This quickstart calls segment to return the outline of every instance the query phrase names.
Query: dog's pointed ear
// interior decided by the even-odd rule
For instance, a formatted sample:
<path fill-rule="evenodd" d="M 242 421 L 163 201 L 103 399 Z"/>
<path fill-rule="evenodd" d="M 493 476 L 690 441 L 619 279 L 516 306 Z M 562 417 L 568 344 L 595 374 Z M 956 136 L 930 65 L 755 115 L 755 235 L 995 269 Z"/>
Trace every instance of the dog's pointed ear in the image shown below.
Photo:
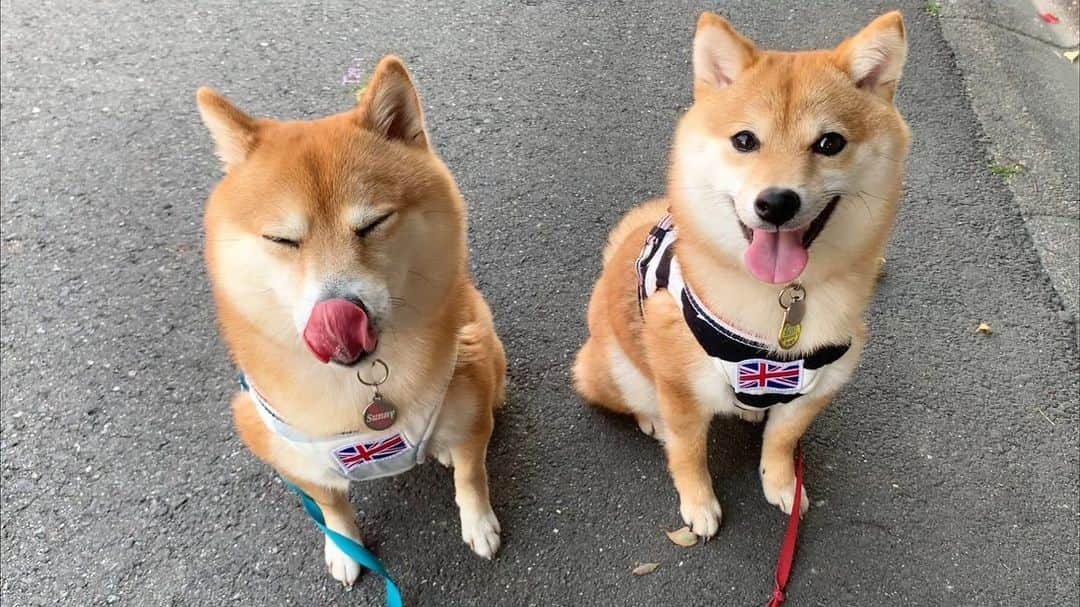
<path fill-rule="evenodd" d="M 197 90 L 196 98 L 199 112 L 215 143 L 217 155 L 227 168 L 243 161 L 255 147 L 257 127 L 255 121 L 236 107 L 220 94 L 207 87 L 202 87 Z"/>
<path fill-rule="evenodd" d="M 877 18 L 855 36 L 846 40 L 836 48 L 835 52 L 842 68 L 846 70 L 858 87 L 875 94 L 891 102 L 905 62 L 907 53 L 906 35 L 902 16 L 899 11 L 893 11 Z"/>
<path fill-rule="evenodd" d="M 360 126 L 387 139 L 418 147 L 427 147 L 428 143 L 419 97 L 408 72 L 403 63 L 398 57 L 390 55 L 383 58 L 379 63 L 358 104 Z"/>
<path fill-rule="evenodd" d="M 755 45 L 748 39 L 739 34 L 724 18 L 706 10 L 699 18 L 693 44 L 693 60 L 695 85 L 703 84 L 718 89 L 726 87 L 738 77 L 740 73 L 755 61 L 757 53 Z"/>

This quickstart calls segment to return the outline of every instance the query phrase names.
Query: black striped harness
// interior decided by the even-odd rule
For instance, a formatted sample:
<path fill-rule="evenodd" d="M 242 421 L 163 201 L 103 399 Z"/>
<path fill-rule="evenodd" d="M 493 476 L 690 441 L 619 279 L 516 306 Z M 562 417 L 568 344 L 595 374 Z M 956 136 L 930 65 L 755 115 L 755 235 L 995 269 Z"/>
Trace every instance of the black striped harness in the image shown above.
<path fill-rule="evenodd" d="M 758 410 L 789 402 L 810 391 L 820 371 L 843 356 L 850 347 L 850 342 L 826 346 L 800 358 L 791 358 L 776 354 L 766 343 L 733 327 L 708 310 L 684 280 L 674 252 L 677 231 L 668 213 L 651 229 L 637 261 L 639 307 L 644 316 L 644 300 L 660 289 L 668 291 L 682 310 L 685 322 L 697 341 L 718 368 L 723 371 L 734 391 L 738 406 L 745 409 Z"/>

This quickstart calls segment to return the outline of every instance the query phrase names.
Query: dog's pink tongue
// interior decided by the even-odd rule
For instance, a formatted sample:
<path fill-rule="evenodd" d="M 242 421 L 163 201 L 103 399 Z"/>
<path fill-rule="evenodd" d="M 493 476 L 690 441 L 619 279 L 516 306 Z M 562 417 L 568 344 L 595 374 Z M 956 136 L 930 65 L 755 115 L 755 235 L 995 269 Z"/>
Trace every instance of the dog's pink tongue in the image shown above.
<path fill-rule="evenodd" d="M 303 333 L 303 340 L 315 356 L 324 363 L 331 360 L 343 364 L 352 364 L 363 354 L 374 350 L 377 343 L 377 333 L 362 308 L 344 299 L 330 299 L 318 303 L 312 311 Z"/>
<path fill-rule="evenodd" d="M 808 261 L 808 253 L 802 242 L 803 230 L 793 231 L 769 231 L 754 229 L 751 242 L 744 255 L 744 260 L 751 273 L 761 281 L 776 284 L 789 282 L 797 278 L 803 271 Z"/>

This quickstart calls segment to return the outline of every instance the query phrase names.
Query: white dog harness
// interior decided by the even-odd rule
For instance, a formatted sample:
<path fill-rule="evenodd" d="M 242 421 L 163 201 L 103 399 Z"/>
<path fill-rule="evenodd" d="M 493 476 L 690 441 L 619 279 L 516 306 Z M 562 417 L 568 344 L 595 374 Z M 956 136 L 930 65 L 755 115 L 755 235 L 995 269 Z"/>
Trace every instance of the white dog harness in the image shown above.
<path fill-rule="evenodd" d="M 387 430 L 352 432 L 323 437 L 311 437 L 283 420 L 245 375 L 241 375 L 240 384 L 251 398 L 260 417 L 269 430 L 315 461 L 322 461 L 337 474 L 351 481 L 362 481 L 400 474 L 425 461 L 427 444 L 435 428 L 445 397 L 441 394 L 436 406 L 432 407 L 425 416 L 405 416 Z"/>
<path fill-rule="evenodd" d="M 850 343 L 825 346 L 800 359 L 790 359 L 774 354 L 768 345 L 753 336 L 740 331 L 709 311 L 684 281 L 674 250 L 677 233 L 671 216 L 667 213 L 651 231 L 637 260 L 639 307 L 644 315 L 644 300 L 660 289 L 668 290 L 679 306 L 689 329 L 716 367 L 722 371 L 735 392 L 737 406 L 751 410 L 758 410 L 789 402 L 811 390 L 822 368 L 836 361 L 848 351 Z"/>

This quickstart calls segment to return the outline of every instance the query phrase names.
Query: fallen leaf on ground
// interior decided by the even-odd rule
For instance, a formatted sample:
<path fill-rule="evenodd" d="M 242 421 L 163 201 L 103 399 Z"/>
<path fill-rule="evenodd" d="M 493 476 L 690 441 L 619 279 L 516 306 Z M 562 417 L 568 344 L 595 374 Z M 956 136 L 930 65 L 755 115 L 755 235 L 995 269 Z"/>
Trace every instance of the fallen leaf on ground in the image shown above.
<path fill-rule="evenodd" d="M 1071 51 L 1066 51 L 1061 54 L 1072 63 L 1076 63 L 1079 56 L 1080 58 L 1080 50 L 1075 50 Z"/>
<path fill-rule="evenodd" d="M 1059 19 L 1052 13 L 1044 12 L 1039 14 L 1040 18 L 1045 22 L 1051 24 L 1055 24 L 1059 23 Z"/>
<path fill-rule="evenodd" d="M 981 334 L 988 335 L 992 333 L 991 326 L 984 322 L 981 322 L 977 328 L 977 332 Z"/>
<path fill-rule="evenodd" d="M 667 531 L 665 532 L 670 541 L 682 547 L 691 547 L 697 544 L 698 539 L 696 535 L 691 531 L 689 527 L 685 526 L 673 531 Z"/>
<path fill-rule="evenodd" d="M 659 567 L 660 563 L 656 562 L 651 563 L 645 563 L 638 566 L 632 570 L 632 574 L 636 576 L 642 576 L 650 574 L 654 571 Z"/>

